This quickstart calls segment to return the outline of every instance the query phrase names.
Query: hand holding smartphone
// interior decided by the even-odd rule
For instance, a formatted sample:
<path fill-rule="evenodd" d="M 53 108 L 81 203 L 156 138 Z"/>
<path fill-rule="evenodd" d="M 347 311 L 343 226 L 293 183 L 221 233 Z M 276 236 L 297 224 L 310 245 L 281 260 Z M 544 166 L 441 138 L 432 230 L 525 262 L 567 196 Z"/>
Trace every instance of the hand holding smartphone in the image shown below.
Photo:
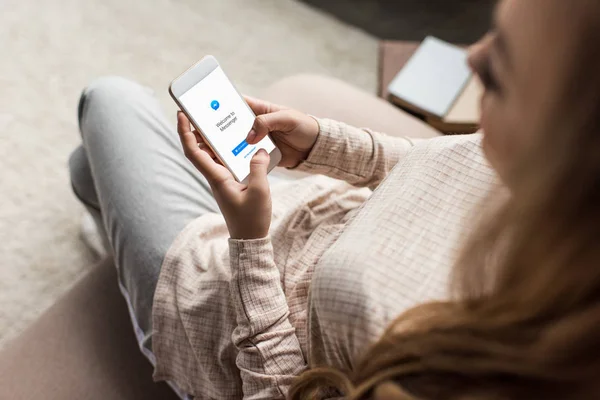
<path fill-rule="evenodd" d="M 227 78 L 213 57 L 208 56 L 172 82 L 169 92 L 182 111 L 178 113 L 178 131 L 186 156 L 207 179 L 227 224 L 232 239 L 253 239 L 265 237 L 268 233 L 271 217 L 271 206 L 270 191 L 267 175 L 275 166 L 294 167 L 306 159 L 317 139 L 319 132 L 319 125 L 315 119 L 300 112 L 252 98 L 246 98 L 246 102 Z"/>
<path fill-rule="evenodd" d="M 276 147 L 272 140 L 267 136 L 257 143 L 251 145 L 245 140 L 255 121 L 255 115 L 251 109 L 227 77 L 215 58 L 211 56 L 206 56 L 172 82 L 169 91 L 172 97 L 223 166 L 227 168 L 238 182 L 247 183 L 250 170 L 250 160 L 257 151 L 262 148 L 270 155 L 269 172 L 280 163 L 281 153 Z"/>

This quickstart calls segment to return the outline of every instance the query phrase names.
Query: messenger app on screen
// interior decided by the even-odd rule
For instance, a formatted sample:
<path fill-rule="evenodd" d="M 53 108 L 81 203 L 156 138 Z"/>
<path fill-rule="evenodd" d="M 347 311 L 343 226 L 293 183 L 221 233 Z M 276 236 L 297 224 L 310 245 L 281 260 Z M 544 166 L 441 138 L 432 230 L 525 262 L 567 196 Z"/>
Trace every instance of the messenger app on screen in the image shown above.
<path fill-rule="evenodd" d="M 275 147 L 270 138 L 266 137 L 255 145 L 248 144 L 245 139 L 253 125 L 255 117 L 243 99 L 238 93 L 219 66 L 201 81 L 180 96 L 181 103 L 203 133 L 209 140 L 213 148 L 233 172 L 237 179 L 241 181 L 247 177 L 249 173 L 250 160 L 257 150 L 263 148 L 270 154 Z"/>

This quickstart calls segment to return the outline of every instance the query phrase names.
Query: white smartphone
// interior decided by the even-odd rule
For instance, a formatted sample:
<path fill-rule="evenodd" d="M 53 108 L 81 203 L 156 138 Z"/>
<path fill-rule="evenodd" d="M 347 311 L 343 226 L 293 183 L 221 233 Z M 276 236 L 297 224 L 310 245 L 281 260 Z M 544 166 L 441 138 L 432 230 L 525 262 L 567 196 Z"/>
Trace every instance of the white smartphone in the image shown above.
<path fill-rule="evenodd" d="M 255 115 L 244 99 L 228 78 L 214 57 L 209 55 L 203 58 L 172 82 L 169 88 L 169 93 L 224 166 L 228 168 L 238 182 L 247 184 L 251 157 L 261 148 L 266 150 L 270 155 L 269 173 L 281 161 L 281 153 L 268 136 L 255 145 L 251 145 L 246 142 L 246 138 L 254 123 Z"/>

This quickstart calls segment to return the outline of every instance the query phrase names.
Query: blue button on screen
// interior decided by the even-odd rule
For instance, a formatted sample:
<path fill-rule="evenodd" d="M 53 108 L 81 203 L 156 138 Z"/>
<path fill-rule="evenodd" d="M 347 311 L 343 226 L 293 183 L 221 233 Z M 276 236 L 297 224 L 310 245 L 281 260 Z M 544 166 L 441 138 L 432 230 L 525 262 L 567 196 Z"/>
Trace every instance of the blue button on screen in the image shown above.
<path fill-rule="evenodd" d="M 232 153 L 236 156 L 245 149 L 248 145 L 248 144 L 245 139 L 232 150 Z"/>
<path fill-rule="evenodd" d="M 220 106 L 219 102 L 217 100 L 213 100 L 211 103 L 211 108 L 214 110 L 218 110 L 218 109 Z"/>

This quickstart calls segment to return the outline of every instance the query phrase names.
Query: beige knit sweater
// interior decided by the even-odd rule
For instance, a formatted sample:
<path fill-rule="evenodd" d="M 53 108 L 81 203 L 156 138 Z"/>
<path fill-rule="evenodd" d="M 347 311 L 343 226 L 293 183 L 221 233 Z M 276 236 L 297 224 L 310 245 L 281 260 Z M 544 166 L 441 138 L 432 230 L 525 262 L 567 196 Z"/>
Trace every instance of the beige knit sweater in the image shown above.
<path fill-rule="evenodd" d="M 273 220 L 269 238 L 245 241 L 229 239 L 223 218 L 217 214 L 204 215 L 193 222 L 178 236 L 165 258 L 155 296 L 153 312 L 153 349 L 157 362 L 154 379 L 170 380 L 198 399 L 283 399 L 292 379 L 310 365 L 325 364 L 348 369 L 396 316 L 420 302 L 447 297 L 446 286 L 449 272 L 473 217 L 472 212 L 492 186 L 495 176 L 482 156 L 479 135 L 447 137 L 415 141 L 358 129 L 335 121 L 320 119 L 320 136 L 308 158 L 298 169 L 318 174 L 272 188 Z"/>

